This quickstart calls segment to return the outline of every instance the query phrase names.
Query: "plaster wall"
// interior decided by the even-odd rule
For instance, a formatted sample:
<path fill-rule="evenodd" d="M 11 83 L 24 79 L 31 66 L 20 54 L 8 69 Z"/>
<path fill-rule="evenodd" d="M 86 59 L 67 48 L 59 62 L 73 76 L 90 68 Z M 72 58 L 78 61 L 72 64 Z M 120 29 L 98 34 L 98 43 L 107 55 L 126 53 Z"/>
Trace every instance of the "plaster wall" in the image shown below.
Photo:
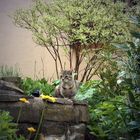
<path fill-rule="evenodd" d="M 23 75 L 22 76 L 30 77 L 35 78 L 43 78 L 43 71 L 46 79 L 53 81 L 56 77 L 55 71 L 55 67 L 52 59 L 50 55 L 45 48 L 39 46 L 34 43 L 32 39 L 32 33 L 29 31 L 25 29 L 19 28 L 14 25 L 11 18 L 10 17 L 14 12 L 16 10 L 20 8 L 27 8 L 31 6 L 32 2 L 32 0 L 0 0 L 0 66 L 4 65 L 13 66 L 18 66 L 18 67 Z M 66 69 L 68 64 L 67 58 L 66 58 L 64 53 L 61 53 L 62 61 L 63 59 L 63 64 L 66 64 Z M 82 70 L 83 68 L 84 64 L 81 68 Z M 60 67 L 59 70 L 60 72 Z"/>
<path fill-rule="evenodd" d="M 15 10 L 19 8 L 27 8 L 31 6 L 32 0 L 0 0 L 0 66 L 5 65 L 11 66 L 15 66 L 15 65 L 19 67 L 21 72 L 24 76 L 35 77 L 35 75 L 40 78 L 44 77 L 43 76 L 43 63 L 44 65 L 44 69 L 45 77 L 49 79 L 53 77 L 55 78 L 55 68 L 51 56 L 47 53 L 46 49 L 35 44 L 32 39 L 32 35 L 30 31 L 16 27 L 12 22 L 12 19 L 8 15 L 12 15 Z M 63 61 L 66 62 L 65 58 Z"/>

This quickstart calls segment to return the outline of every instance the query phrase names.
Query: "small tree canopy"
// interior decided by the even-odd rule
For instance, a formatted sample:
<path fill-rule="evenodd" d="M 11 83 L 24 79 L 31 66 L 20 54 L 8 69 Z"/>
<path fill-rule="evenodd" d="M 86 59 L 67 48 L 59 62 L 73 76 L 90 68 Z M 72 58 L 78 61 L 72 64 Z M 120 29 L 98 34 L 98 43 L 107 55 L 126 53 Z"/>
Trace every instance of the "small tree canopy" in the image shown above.
<path fill-rule="evenodd" d="M 62 62 L 60 56 L 59 47 L 61 47 L 66 51 L 69 58 L 70 63 L 70 67 L 72 67 L 78 74 L 79 70 L 79 67 L 82 61 L 86 58 L 87 66 L 87 70 L 85 67 L 86 74 L 89 70 L 90 72 L 88 75 L 90 76 L 94 64 L 93 61 L 97 60 L 97 54 L 99 54 L 99 50 L 97 53 L 97 49 L 102 49 L 110 47 L 110 44 L 116 42 L 122 43 L 130 40 L 131 36 L 129 32 L 129 25 L 128 21 L 130 16 L 124 11 L 125 4 L 121 2 L 117 2 L 115 3 L 111 0 L 54 0 L 50 2 L 46 3 L 45 1 L 39 0 L 34 0 L 32 7 L 28 9 L 20 9 L 15 12 L 13 16 L 14 23 L 18 26 L 29 30 L 32 32 L 34 41 L 41 46 L 45 46 L 51 55 L 54 59 L 56 65 L 57 67 L 59 62 L 62 70 L 63 69 Z M 72 65 L 71 56 L 73 51 L 71 50 L 75 50 L 75 54 L 76 58 L 74 68 Z M 92 51 L 89 58 L 89 50 Z"/>

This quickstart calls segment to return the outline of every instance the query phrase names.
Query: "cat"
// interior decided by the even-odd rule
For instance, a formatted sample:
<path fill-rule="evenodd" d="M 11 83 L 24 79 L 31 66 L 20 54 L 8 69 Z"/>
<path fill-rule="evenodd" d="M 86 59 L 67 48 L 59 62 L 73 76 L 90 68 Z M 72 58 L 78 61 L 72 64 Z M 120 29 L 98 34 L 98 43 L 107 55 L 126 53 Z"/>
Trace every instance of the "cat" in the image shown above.
<path fill-rule="evenodd" d="M 55 92 L 55 97 L 62 98 L 64 98 L 73 99 L 77 92 L 79 87 L 79 82 L 74 79 L 74 76 L 72 70 L 62 70 L 60 74 L 60 84 L 56 87 Z"/>

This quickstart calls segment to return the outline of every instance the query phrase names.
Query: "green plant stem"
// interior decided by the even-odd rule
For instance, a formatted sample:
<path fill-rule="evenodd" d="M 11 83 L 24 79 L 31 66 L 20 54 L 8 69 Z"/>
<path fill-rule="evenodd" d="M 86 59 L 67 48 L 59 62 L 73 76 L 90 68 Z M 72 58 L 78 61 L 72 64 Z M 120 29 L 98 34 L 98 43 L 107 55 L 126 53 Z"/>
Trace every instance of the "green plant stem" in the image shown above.
<path fill-rule="evenodd" d="M 30 132 L 28 138 L 28 140 L 32 139 L 31 138 L 32 132 Z"/>
<path fill-rule="evenodd" d="M 44 115 L 45 109 L 45 105 L 44 108 L 43 108 L 40 120 L 36 134 L 34 140 L 37 140 L 38 135 L 41 127 Z"/>
<path fill-rule="evenodd" d="M 19 111 L 17 121 L 16 123 L 18 124 L 21 114 L 22 110 L 22 106 L 21 105 Z"/>

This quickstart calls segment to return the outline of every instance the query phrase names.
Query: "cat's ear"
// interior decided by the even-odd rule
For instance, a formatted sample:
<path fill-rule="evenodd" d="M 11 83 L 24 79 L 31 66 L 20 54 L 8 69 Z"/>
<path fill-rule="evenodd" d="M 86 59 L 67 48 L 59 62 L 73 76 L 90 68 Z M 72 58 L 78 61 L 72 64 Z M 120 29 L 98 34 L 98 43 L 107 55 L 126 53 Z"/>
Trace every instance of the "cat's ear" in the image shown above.
<path fill-rule="evenodd" d="M 71 68 L 69 71 L 69 72 L 72 76 L 73 71 Z"/>
<path fill-rule="evenodd" d="M 73 74 L 74 71 L 73 68 L 70 68 L 70 70 Z"/>
<path fill-rule="evenodd" d="M 61 75 L 65 72 L 64 71 L 62 68 L 60 71 L 60 75 Z"/>

